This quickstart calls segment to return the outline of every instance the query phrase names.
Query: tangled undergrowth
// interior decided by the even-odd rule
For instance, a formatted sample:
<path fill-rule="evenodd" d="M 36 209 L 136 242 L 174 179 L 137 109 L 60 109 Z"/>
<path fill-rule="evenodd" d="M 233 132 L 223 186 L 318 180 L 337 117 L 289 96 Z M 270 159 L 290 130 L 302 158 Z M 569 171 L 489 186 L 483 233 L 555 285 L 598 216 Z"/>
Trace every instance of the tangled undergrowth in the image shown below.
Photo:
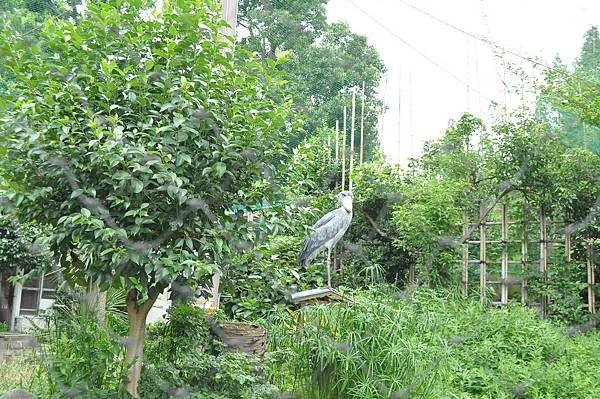
<path fill-rule="evenodd" d="M 585 398 L 600 397 L 600 382 L 592 373 L 600 360 L 600 333 L 567 335 L 567 329 L 543 320 L 531 309 L 516 305 L 503 309 L 485 307 L 475 301 L 466 300 L 455 294 L 442 295 L 426 289 L 398 293 L 379 289 L 353 295 L 355 303 L 340 303 L 332 305 L 311 305 L 292 315 L 281 314 L 269 320 L 271 354 L 275 359 L 271 374 L 274 384 L 299 398 L 564 398 Z"/>

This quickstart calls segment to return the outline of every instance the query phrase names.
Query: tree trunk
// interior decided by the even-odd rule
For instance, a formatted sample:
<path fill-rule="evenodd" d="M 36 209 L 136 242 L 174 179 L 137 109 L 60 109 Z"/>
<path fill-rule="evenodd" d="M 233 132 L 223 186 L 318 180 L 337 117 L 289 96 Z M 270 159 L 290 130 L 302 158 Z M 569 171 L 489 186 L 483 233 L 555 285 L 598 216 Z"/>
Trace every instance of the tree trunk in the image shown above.
<path fill-rule="evenodd" d="M 134 398 L 140 398 L 138 391 L 138 386 L 140 378 L 143 359 L 143 354 L 145 330 L 146 318 L 156 299 L 148 299 L 139 305 L 136 300 L 137 291 L 132 290 L 127 293 L 126 301 L 129 324 L 129 336 L 127 342 L 126 358 L 125 359 L 127 363 L 132 365 L 128 371 L 128 376 L 125 388 L 130 395 Z"/>
<path fill-rule="evenodd" d="M 91 313 L 95 315 L 98 322 L 100 323 L 104 323 L 106 315 L 106 307 L 107 295 L 106 291 L 100 291 L 98 283 L 89 282 L 84 300 L 84 304 Z"/>

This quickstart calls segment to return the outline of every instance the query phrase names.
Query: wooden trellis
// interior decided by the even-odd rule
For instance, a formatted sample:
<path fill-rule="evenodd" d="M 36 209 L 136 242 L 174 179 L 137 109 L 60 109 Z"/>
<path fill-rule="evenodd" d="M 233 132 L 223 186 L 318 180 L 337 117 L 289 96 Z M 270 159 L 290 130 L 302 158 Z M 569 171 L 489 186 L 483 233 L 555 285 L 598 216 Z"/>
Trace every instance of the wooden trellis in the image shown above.
<path fill-rule="evenodd" d="M 511 291 L 516 293 L 521 304 L 537 308 L 542 316 L 547 315 L 549 298 L 541 295 L 534 303 L 528 295 L 527 284 L 532 268 L 538 269 L 543 282 L 547 281 L 550 264 L 548 255 L 556 247 L 564 247 L 562 261 L 572 262 L 572 244 L 570 230 L 565 228 L 569 221 L 549 221 L 542 209 L 534 220 L 530 217 L 527 206 L 523 205 L 523 219 L 516 221 L 509 220 L 509 204 L 506 202 L 501 205 L 500 220 L 494 221 L 487 220 L 490 212 L 482 204 L 477 222 L 473 222 L 465 215 L 462 230 L 464 235 L 478 231 L 477 239 L 468 238 L 463 245 L 461 265 L 463 293 L 468 295 L 472 286 L 477 284 L 481 300 L 486 301 L 490 290 L 498 295 L 491 303 L 505 307 L 511 298 Z M 593 260 L 592 248 L 587 247 L 587 291 L 585 307 L 592 313 L 596 313 L 595 282 L 596 265 Z M 512 245 L 520 245 L 520 259 L 511 259 L 508 248 Z M 489 239 L 488 230 L 494 226 L 500 227 L 500 239 Z M 488 250 L 495 245 L 500 246 L 499 258 L 491 259 L 488 255 Z M 539 239 L 531 239 L 529 229 L 536 225 L 539 225 Z M 557 239 L 550 237 L 548 232 L 549 226 L 560 227 Z M 539 245 L 539 254 L 537 259 L 530 258 L 531 245 Z M 510 226 L 520 227 L 520 237 L 511 237 Z M 499 265 L 499 274 L 495 279 L 490 277 L 494 265 Z M 478 259 L 470 249 L 476 249 L 470 246 L 476 246 L 479 250 Z M 471 281 L 470 276 L 478 273 L 478 281 Z"/>

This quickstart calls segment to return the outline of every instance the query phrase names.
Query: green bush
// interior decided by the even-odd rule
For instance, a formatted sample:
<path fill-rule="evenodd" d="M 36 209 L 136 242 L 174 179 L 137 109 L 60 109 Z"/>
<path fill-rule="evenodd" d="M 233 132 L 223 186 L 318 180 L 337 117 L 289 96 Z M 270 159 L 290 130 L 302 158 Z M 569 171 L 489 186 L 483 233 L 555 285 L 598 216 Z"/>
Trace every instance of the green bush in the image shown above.
<path fill-rule="evenodd" d="M 273 387 L 267 382 L 264 367 L 258 359 L 241 353 L 229 353 L 224 351 L 223 345 L 210 334 L 210 322 L 202 309 L 189 305 L 181 304 L 168 310 L 169 316 L 167 320 L 149 326 L 144 354 L 145 359 L 140 388 L 140 395 L 146 399 L 158 399 L 176 397 L 211 399 L 259 399 L 271 397 Z"/>
<path fill-rule="evenodd" d="M 55 309 L 49 318 L 50 327 L 40 336 L 42 343 L 41 360 L 45 367 L 49 389 L 52 397 L 63 397 L 68 396 L 80 398 L 109 398 L 128 397 L 122 390 L 122 384 L 126 375 L 128 367 L 124 359 L 125 347 L 119 335 L 106 325 L 98 322 L 94 313 L 90 313 L 86 308 L 77 304 L 73 306 L 63 304 Z"/>
<path fill-rule="evenodd" d="M 431 290 L 422 289 L 400 292 L 379 289 L 355 294 L 352 298 L 357 302 L 307 306 L 293 315 L 280 314 L 269 320 L 270 349 L 275 360 L 271 370 L 272 382 L 281 389 L 294 392 L 301 398 L 387 398 L 412 397 L 435 398 L 585 398 L 600 397 L 600 381 L 591 374 L 600 360 L 600 333 L 569 337 L 562 328 L 540 318 L 534 310 L 516 305 L 503 309 L 485 308 L 477 301 L 470 300 L 453 293 L 443 296 Z"/>
<path fill-rule="evenodd" d="M 225 273 L 221 287 L 222 297 L 221 307 L 229 317 L 241 320 L 253 320 L 281 311 L 285 308 L 288 295 L 292 292 L 300 291 L 325 285 L 325 269 L 324 258 L 320 257 L 305 269 L 298 268 L 297 256 L 303 239 L 302 234 L 297 236 L 284 236 L 272 237 L 265 243 L 237 257 Z"/>

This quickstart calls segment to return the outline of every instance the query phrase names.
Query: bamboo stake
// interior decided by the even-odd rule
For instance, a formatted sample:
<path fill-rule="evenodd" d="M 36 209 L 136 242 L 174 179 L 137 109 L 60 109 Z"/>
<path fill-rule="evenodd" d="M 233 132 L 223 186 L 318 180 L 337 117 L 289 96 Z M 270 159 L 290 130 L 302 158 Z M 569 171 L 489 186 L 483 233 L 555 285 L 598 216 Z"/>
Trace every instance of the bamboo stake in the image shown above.
<path fill-rule="evenodd" d="M 528 210 L 527 205 L 525 202 L 523 205 L 523 232 L 521 246 L 521 272 L 522 276 L 521 289 L 521 301 L 522 305 L 527 305 L 527 266 L 528 258 L 527 254 L 528 250 Z"/>
<path fill-rule="evenodd" d="M 486 288 L 486 239 L 485 222 L 484 217 L 486 212 L 485 205 L 482 203 L 480 206 L 480 220 L 481 220 L 479 228 L 480 236 L 479 238 L 480 242 L 480 299 L 483 304 L 486 298 L 485 292 Z"/>
<path fill-rule="evenodd" d="M 508 275 L 508 212 L 508 205 L 505 201 L 502 208 L 502 237 L 501 280 L 502 280 L 501 287 L 501 302 L 503 306 L 508 305 L 508 287 L 507 283 Z"/>
<path fill-rule="evenodd" d="M 342 152 L 341 150 L 342 158 L 342 191 L 346 190 L 345 189 L 345 182 L 346 172 L 345 168 L 346 160 L 346 132 L 347 112 L 347 108 L 348 107 L 344 106 L 343 111 L 343 129 Z"/>
<path fill-rule="evenodd" d="M 351 122 L 351 127 L 350 148 L 350 152 L 349 175 L 349 190 L 352 191 L 352 178 L 354 159 L 354 153 L 355 131 L 355 121 L 356 91 L 352 91 L 352 99 Z"/>
<path fill-rule="evenodd" d="M 339 162 L 339 120 L 336 120 L 335 133 L 335 156 L 336 164 L 338 160 Z"/>
<path fill-rule="evenodd" d="M 545 212 L 543 208 L 540 211 L 540 273 L 542 273 L 542 277 L 543 283 L 547 283 L 547 225 L 546 221 Z M 542 317 L 546 317 L 547 308 L 546 304 L 547 300 L 546 296 L 543 295 L 540 299 L 540 310 Z"/>
<path fill-rule="evenodd" d="M 469 254 L 468 243 L 466 240 L 463 246 L 462 260 L 463 278 L 463 293 L 465 297 L 468 296 L 468 276 Z M 464 236 L 467 234 L 469 227 L 469 220 L 466 212 L 464 215 L 463 227 L 463 231 L 462 235 Z"/>
<path fill-rule="evenodd" d="M 398 99 L 398 162 L 399 164 L 402 158 L 401 154 L 402 150 L 402 138 L 401 131 L 402 133 L 401 124 L 402 120 L 401 117 L 401 113 L 402 107 L 401 109 L 402 101 L 401 103 L 402 97 L 402 70 L 403 69 L 399 68 L 399 76 Z"/>
<path fill-rule="evenodd" d="M 361 107 L 361 113 L 360 136 L 360 154 L 359 163 L 361 164 L 363 163 L 364 151 L 364 122 L 365 100 L 365 81 L 363 81 L 362 84 Z"/>
<path fill-rule="evenodd" d="M 331 136 L 330 131 L 328 128 L 327 141 L 327 155 L 328 163 L 331 163 Z"/>
<path fill-rule="evenodd" d="M 592 260 L 593 256 L 593 247 L 587 243 L 586 247 L 587 257 L 586 261 L 587 265 L 588 285 L 587 289 L 588 297 L 588 309 L 592 314 L 596 314 L 595 297 L 594 289 L 595 287 L 595 266 Z"/>

